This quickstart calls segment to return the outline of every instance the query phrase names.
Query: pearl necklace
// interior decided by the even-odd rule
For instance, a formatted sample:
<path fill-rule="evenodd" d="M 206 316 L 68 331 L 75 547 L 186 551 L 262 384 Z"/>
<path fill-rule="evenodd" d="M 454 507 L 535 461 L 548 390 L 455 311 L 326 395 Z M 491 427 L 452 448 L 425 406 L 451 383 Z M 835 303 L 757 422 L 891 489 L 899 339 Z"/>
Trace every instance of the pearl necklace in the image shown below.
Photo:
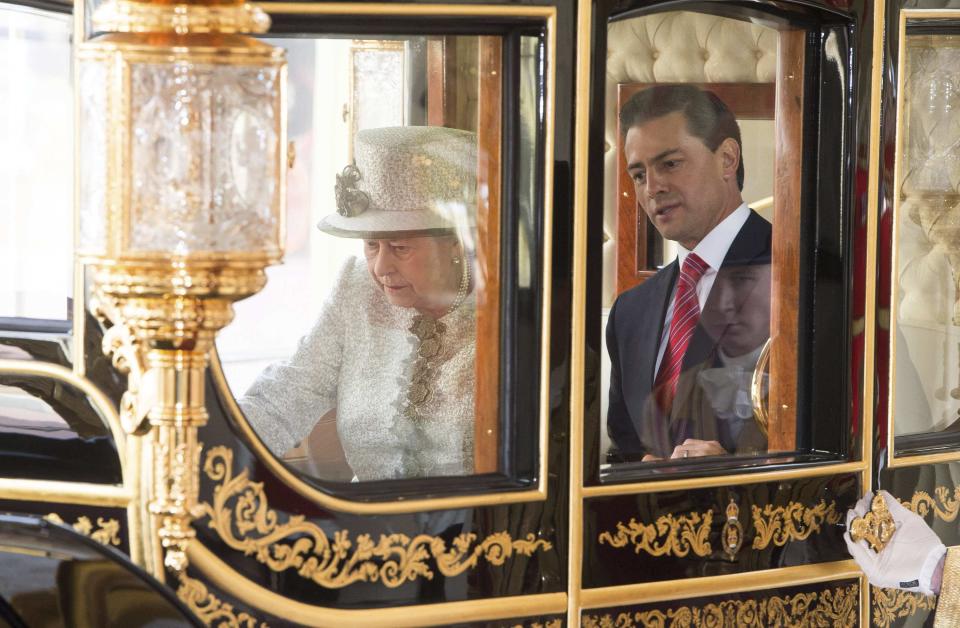
<path fill-rule="evenodd" d="M 471 275 L 470 270 L 470 264 L 469 259 L 464 256 L 463 263 L 463 270 L 458 291 L 456 296 L 446 314 L 449 314 L 456 310 L 465 301 L 469 287 Z"/>

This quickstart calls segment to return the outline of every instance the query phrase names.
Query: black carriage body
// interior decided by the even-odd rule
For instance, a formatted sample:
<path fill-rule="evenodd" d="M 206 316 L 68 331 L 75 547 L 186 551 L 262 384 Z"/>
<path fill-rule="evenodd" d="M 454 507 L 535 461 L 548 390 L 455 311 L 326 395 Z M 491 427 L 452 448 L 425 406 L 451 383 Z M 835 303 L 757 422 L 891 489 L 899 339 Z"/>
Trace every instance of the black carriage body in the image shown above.
<path fill-rule="evenodd" d="M 895 436 L 891 389 L 906 371 L 897 367 L 889 308 L 897 297 L 898 206 L 904 36 L 952 36 L 960 15 L 931 7 L 836 1 L 480 1 L 261 3 L 272 19 L 271 39 L 402 41 L 409 51 L 413 38 L 486 37 L 500 41 L 499 193 L 496 382 L 499 437 L 495 470 L 454 477 L 348 482 L 312 478 L 270 452 L 241 411 L 218 354 L 205 379 L 208 422 L 199 432 L 199 502 L 186 571 L 166 569 L 146 501 L 150 476 L 138 438 L 124 433 L 117 414 L 128 379 L 101 350 L 105 327 L 78 293 L 74 321 L 0 318 L 0 385 L 46 404 L 50 421 L 40 429 L 25 428 L 16 404 L 0 408 L 0 511 L 22 517 L 21 550 L 51 551 L 38 528 L 66 526 L 127 555 L 207 625 L 581 625 L 919 625 L 935 610 L 932 599 L 869 587 L 843 543 L 846 512 L 866 491 L 883 487 L 927 517 L 947 545 L 954 545 L 960 490 L 954 481 L 960 444 L 948 431 Z M 614 163 L 608 70 L 610 26 L 676 12 L 763 27 L 794 47 L 802 74 L 793 118 L 802 151 L 790 173 L 798 191 L 791 210 L 795 299 L 783 306 L 795 312 L 794 437 L 790 450 L 655 467 L 611 458 L 605 438 L 603 321 L 612 301 L 604 279 L 610 274 L 610 163 Z M 520 111 L 523 54 L 535 57 L 533 124 Z M 57 3 L 0 3 L 0 10 L 70 11 Z M 0 590 L 0 618 L 15 617 L 23 599 Z M 793 78 L 780 57 L 776 89 Z M 664 244 L 644 231 L 653 259 Z M 710 81 L 651 77 L 633 83 Z M 75 283 L 89 289 L 89 272 L 80 266 Z M 17 578 L 0 563 L 0 583 Z M 661 51 L 650 45 L 651 67 Z"/>

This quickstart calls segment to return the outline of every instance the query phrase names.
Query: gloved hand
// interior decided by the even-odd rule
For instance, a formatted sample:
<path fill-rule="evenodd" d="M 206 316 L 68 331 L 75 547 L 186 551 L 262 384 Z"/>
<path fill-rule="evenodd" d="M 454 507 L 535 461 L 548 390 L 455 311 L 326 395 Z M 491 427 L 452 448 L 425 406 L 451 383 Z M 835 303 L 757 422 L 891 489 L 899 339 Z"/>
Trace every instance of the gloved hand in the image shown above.
<path fill-rule="evenodd" d="M 847 514 L 847 531 L 844 535 L 848 550 L 873 586 L 899 589 L 930 595 L 937 593 L 930 586 L 936 569 L 947 550 L 934 532 L 921 517 L 902 506 L 896 498 L 881 490 L 882 495 L 895 522 L 896 529 L 890 541 L 880 553 L 874 552 L 865 540 L 853 542 L 849 532 L 853 519 L 864 516 L 870 509 L 873 495 L 868 493 Z"/>

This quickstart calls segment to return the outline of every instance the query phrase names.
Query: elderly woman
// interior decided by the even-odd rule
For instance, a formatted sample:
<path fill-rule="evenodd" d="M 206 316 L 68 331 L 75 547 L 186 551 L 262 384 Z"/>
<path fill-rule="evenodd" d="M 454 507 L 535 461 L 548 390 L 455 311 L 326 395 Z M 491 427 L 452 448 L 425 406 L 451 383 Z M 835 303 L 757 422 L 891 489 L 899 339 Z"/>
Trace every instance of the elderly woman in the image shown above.
<path fill-rule="evenodd" d="M 396 127 L 360 131 L 355 138 L 355 163 L 338 175 L 336 189 L 337 212 L 322 219 L 319 229 L 337 236 L 362 239 L 363 257 L 347 259 L 315 325 L 289 360 L 267 367 L 239 403 L 265 444 L 279 456 L 306 437 L 322 416 L 335 414 L 337 436 L 352 474 L 359 480 L 470 474 L 473 470 L 475 307 L 469 250 L 476 186 L 476 145 L 473 133 L 440 127 Z"/>

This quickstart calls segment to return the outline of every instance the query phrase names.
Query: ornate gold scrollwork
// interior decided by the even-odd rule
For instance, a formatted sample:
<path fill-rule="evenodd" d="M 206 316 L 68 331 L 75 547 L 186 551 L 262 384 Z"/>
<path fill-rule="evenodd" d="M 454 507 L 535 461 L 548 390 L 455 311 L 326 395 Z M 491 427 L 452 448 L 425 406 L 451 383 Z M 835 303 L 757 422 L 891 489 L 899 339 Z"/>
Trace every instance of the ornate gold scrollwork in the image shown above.
<path fill-rule="evenodd" d="M 882 588 L 871 586 L 872 602 L 872 624 L 880 628 L 886 628 L 895 622 L 898 618 L 909 617 L 922 610 L 933 611 L 936 607 L 937 600 L 936 596 L 926 596 L 919 593 L 908 592 L 903 590 Z"/>
<path fill-rule="evenodd" d="M 880 552 L 886 545 L 892 537 L 896 528 L 895 522 L 888 509 L 885 499 L 878 493 L 871 502 L 871 510 L 862 517 L 858 517 L 852 520 L 850 526 L 850 537 L 855 543 L 865 539 L 873 551 Z"/>
<path fill-rule="evenodd" d="M 209 591 L 207 587 L 202 582 L 187 576 L 181 572 L 179 576 L 180 585 L 177 590 L 177 596 L 206 626 L 227 626 L 241 628 L 267 628 L 267 624 L 259 621 L 245 612 L 236 612 L 231 604 L 222 601 Z"/>
<path fill-rule="evenodd" d="M 785 506 L 775 506 L 768 504 L 762 509 L 756 505 L 752 506 L 752 518 L 757 534 L 751 546 L 755 549 L 764 549 L 772 543 L 777 546 L 782 546 L 791 541 L 804 540 L 815 532 L 819 532 L 823 523 L 837 524 L 841 519 L 833 500 L 828 504 L 822 499 L 819 504 L 811 508 L 806 507 L 803 503 L 791 502 Z"/>
<path fill-rule="evenodd" d="M 935 498 L 925 491 L 918 491 L 914 493 L 909 503 L 903 502 L 904 506 L 923 517 L 932 510 L 936 517 L 946 522 L 951 522 L 955 520 L 960 512 L 960 487 L 955 487 L 951 496 L 949 487 L 939 486 L 934 489 Z"/>
<path fill-rule="evenodd" d="M 121 397 L 119 412 L 122 426 L 127 433 L 141 435 L 147 432 L 150 426 L 145 416 L 154 402 L 141 396 L 141 391 L 146 394 L 142 382 L 145 366 L 145 357 L 140 343 L 129 326 L 119 322 L 106 330 L 102 340 L 102 349 L 105 355 L 110 356 L 113 365 L 118 371 L 127 375 L 127 389 Z M 117 320 L 116 315 L 105 302 L 95 301 L 91 305 L 95 313 L 102 319 Z"/>
<path fill-rule="evenodd" d="M 564 622 L 560 619 L 553 619 L 543 622 L 535 621 L 525 625 L 524 623 L 514 625 L 512 628 L 562 628 Z"/>
<path fill-rule="evenodd" d="M 645 552 L 653 556 L 670 556 L 685 557 L 691 550 L 698 556 L 704 557 L 712 554 L 712 548 L 708 539 L 713 517 L 713 510 L 702 513 L 692 512 L 686 515 L 676 516 L 669 514 L 658 517 L 654 524 L 638 523 L 634 517 L 626 524 L 618 521 L 615 534 L 608 531 L 601 532 L 598 538 L 598 544 L 608 544 L 616 548 L 624 547 L 632 542 L 635 553 Z"/>
<path fill-rule="evenodd" d="M 656 610 L 632 613 L 622 612 L 615 615 L 583 615 L 582 622 L 583 628 L 633 628 L 637 626 L 650 627 L 692 628 L 726 626 L 748 627 L 787 626 L 854 626 L 858 619 L 859 585 L 854 584 L 816 592 L 802 593 L 783 597 L 777 596 L 761 599 L 727 600 L 698 607 L 683 606 L 662 611 Z"/>
<path fill-rule="evenodd" d="M 208 451 L 203 468 L 207 476 L 220 484 L 214 490 L 213 504 L 199 503 L 200 518 L 209 517 L 209 525 L 229 547 L 250 555 L 276 572 L 292 568 L 301 576 L 326 588 L 341 588 L 357 582 L 380 582 L 391 589 L 421 577 L 432 580 L 434 574 L 426 560 L 433 558 L 440 573 L 451 578 L 476 566 L 481 558 L 494 565 L 502 565 L 513 553 L 531 557 L 537 550 L 550 551 L 552 544 L 529 533 L 525 539 L 513 539 L 508 532 L 494 533 L 478 542 L 476 534 L 465 533 L 456 537 L 449 549 L 442 538 L 424 534 L 411 538 L 403 534 L 381 535 L 376 543 L 369 534 L 360 534 L 352 541 L 348 530 L 335 530 L 332 542 L 321 528 L 299 515 L 291 516 L 282 524 L 276 512 L 271 509 L 261 483 L 249 481 L 246 468 L 234 477 L 232 469 L 233 451 L 220 445 Z"/>
<path fill-rule="evenodd" d="M 76 531 L 92 539 L 105 545 L 119 546 L 121 542 L 119 536 L 120 524 L 118 520 L 112 518 L 106 519 L 102 517 L 98 517 L 96 521 L 96 530 L 90 518 L 85 516 L 81 516 L 70 526 Z M 43 517 L 46 520 L 62 525 L 68 525 L 57 513 L 50 513 Z"/>
<path fill-rule="evenodd" d="M 732 496 L 726 510 L 727 518 L 722 531 L 722 541 L 724 553 L 731 561 L 735 559 L 743 543 L 743 529 L 742 525 L 739 521 L 739 508 Z"/>

